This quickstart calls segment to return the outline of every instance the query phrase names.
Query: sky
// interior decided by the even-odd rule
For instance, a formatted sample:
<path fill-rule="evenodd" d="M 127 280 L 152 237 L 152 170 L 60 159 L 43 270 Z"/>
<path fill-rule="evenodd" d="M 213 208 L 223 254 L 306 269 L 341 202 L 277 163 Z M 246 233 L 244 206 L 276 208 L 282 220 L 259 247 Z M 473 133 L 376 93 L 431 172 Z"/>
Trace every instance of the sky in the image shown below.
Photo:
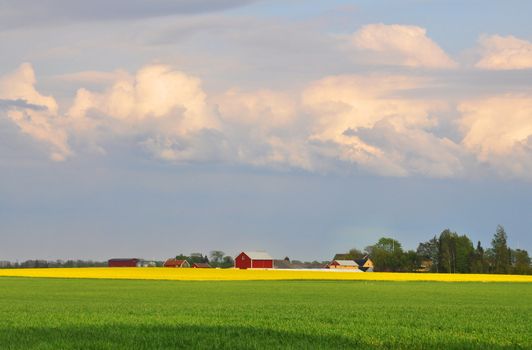
<path fill-rule="evenodd" d="M 182 253 L 223 251 L 232 256 L 246 250 L 265 250 L 278 259 L 324 260 L 355 247 L 362 249 L 384 236 L 398 239 L 408 250 L 448 228 L 488 247 L 498 224 L 505 226 L 511 247 L 532 250 L 532 48 L 531 1 L 495 1 L 365 0 L 355 1 L 275 0 L 127 0 L 76 2 L 65 0 L 0 0 L 0 260 L 51 259 L 107 259 L 113 257 L 136 257 L 161 260 Z"/>

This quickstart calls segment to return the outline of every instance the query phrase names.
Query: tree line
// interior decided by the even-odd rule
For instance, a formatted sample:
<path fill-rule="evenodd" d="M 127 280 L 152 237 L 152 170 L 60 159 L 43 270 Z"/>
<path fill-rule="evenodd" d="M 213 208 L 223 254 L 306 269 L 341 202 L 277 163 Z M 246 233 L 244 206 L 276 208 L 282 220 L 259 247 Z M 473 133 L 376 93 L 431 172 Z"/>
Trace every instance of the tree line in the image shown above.
<path fill-rule="evenodd" d="M 194 263 L 207 263 L 213 267 L 228 268 L 234 266 L 234 260 L 232 256 L 227 255 L 222 251 L 218 250 L 214 250 L 209 253 L 209 256 L 205 255 L 201 253 L 192 253 L 189 255 L 178 254 L 175 258 L 181 260 L 187 260 L 190 265 Z"/>
<path fill-rule="evenodd" d="M 104 267 L 108 266 L 108 261 L 78 260 L 53 260 L 31 259 L 21 262 L 0 261 L 0 268 L 60 268 L 83 267 Z M 191 266 L 194 263 L 207 263 L 214 267 L 228 268 L 234 266 L 234 262 L 233 257 L 226 255 L 223 251 L 216 250 L 209 252 L 209 255 L 200 253 L 192 253 L 188 255 L 179 254 L 174 258 L 188 261 Z M 164 261 L 153 261 L 157 267 L 161 267 L 164 265 Z"/>
<path fill-rule="evenodd" d="M 61 268 L 84 267 L 104 267 L 108 265 L 107 261 L 104 262 L 88 260 L 49 260 L 35 259 L 32 259 L 21 262 L 0 261 L 0 268 Z"/>
<path fill-rule="evenodd" d="M 420 242 L 416 250 L 404 250 L 400 242 L 392 238 L 382 237 L 376 244 L 366 247 L 364 251 L 352 249 L 347 254 L 337 254 L 334 259 L 356 259 L 368 255 L 375 264 L 375 271 L 406 272 L 468 273 L 521 274 L 532 274 L 531 259 L 527 251 L 522 249 L 513 249 L 508 246 L 508 237 L 503 226 L 499 225 L 494 234 L 489 248 L 484 248 L 479 240 L 476 247 L 467 235 L 461 235 L 448 229 L 446 229 L 426 242 Z"/>

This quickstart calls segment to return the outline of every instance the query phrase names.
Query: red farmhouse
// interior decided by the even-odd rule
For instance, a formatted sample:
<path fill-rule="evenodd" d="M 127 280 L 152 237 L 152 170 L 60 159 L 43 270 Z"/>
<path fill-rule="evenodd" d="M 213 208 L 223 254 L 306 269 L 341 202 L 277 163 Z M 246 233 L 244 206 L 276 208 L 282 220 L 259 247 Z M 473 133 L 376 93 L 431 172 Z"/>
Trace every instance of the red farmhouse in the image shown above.
<path fill-rule="evenodd" d="M 108 267 L 137 267 L 140 261 L 140 259 L 134 258 L 128 258 L 124 259 L 109 259 L 108 262 Z"/>
<path fill-rule="evenodd" d="M 167 259 L 165 263 L 164 262 L 164 267 L 181 268 L 186 268 L 190 267 L 190 265 L 187 260 L 183 260 L 177 259 L 171 258 L 173 259 Z"/>
<path fill-rule="evenodd" d="M 235 259 L 235 268 L 243 269 L 254 268 L 273 268 L 273 259 L 268 253 L 260 251 L 256 251 L 254 252 L 243 252 L 238 255 Z"/>

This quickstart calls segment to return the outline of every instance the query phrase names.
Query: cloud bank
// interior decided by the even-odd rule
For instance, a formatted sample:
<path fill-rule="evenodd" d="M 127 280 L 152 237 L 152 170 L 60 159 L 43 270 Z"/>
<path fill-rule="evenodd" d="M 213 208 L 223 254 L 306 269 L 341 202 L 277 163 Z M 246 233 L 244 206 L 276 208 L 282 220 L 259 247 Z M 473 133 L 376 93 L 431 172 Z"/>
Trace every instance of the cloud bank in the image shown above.
<path fill-rule="evenodd" d="M 121 142 L 150 156 L 167 162 L 217 162 L 283 169 L 300 169 L 313 172 L 361 172 L 390 176 L 465 177 L 481 174 L 532 179 L 532 94 L 528 89 L 517 93 L 500 93 L 452 98 L 430 92 L 441 87 L 442 80 L 400 69 L 390 72 L 328 75 L 302 83 L 299 87 L 283 89 L 228 87 L 210 93 L 201 78 L 168 65 L 158 64 L 146 65 L 133 74 L 121 69 L 110 72 L 84 71 L 55 77 L 71 84 L 94 84 L 104 87 L 98 91 L 79 87 L 71 102 L 59 106 L 55 98 L 36 90 L 37 81 L 32 66 L 26 62 L 16 70 L 0 78 L 0 115 L 18 127 L 21 133 L 46 149 L 52 161 L 61 161 L 93 151 L 103 154 L 113 152 L 113 142 Z M 363 27 L 348 39 L 359 51 L 374 54 L 374 63 L 427 69 L 455 69 L 458 64 L 427 36 L 425 29 L 415 26 L 372 24 Z M 491 36 L 481 39 L 482 57 L 475 67 L 492 70 L 524 69 L 530 67 L 530 42 L 512 37 Z"/>

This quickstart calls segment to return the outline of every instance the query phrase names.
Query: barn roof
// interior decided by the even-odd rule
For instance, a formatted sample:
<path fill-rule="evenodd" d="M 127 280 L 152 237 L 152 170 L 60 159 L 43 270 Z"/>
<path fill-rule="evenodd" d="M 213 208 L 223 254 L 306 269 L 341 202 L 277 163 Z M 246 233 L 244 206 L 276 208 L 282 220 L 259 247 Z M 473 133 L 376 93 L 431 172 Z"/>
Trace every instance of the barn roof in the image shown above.
<path fill-rule="evenodd" d="M 193 267 L 202 268 L 211 268 L 211 265 L 207 263 L 193 263 Z"/>
<path fill-rule="evenodd" d="M 172 265 L 174 264 L 179 265 L 183 264 L 186 260 L 171 258 L 166 260 L 165 264 L 172 264 Z"/>
<path fill-rule="evenodd" d="M 358 263 L 353 260 L 335 260 L 333 261 L 339 264 L 337 265 L 344 266 L 359 266 Z"/>
<path fill-rule="evenodd" d="M 273 259 L 269 254 L 264 251 L 245 251 L 244 254 L 246 254 L 250 259 L 255 260 L 273 260 Z"/>
<path fill-rule="evenodd" d="M 363 266 L 368 262 L 369 258 L 363 258 L 361 259 L 355 259 L 355 261 L 359 266 Z"/>

